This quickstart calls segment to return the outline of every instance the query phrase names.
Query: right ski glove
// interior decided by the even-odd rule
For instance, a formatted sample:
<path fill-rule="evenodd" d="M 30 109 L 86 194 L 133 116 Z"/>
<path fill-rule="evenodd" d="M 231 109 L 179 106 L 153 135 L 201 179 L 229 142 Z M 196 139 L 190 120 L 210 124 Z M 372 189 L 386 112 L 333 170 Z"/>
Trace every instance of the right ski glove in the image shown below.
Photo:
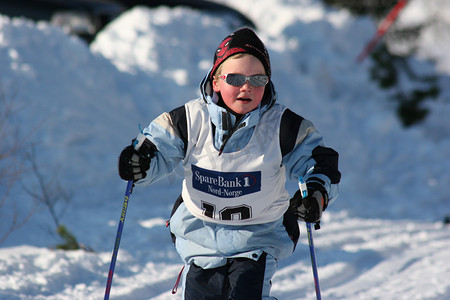
<path fill-rule="evenodd" d="M 298 218 L 303 220 L 309 223 L 314 223 L 319 221 L 322 215 L 322 213 L 326 208 L 328 204 L 328 194 L 321 184 L 314 182 L 310 182 L 312 183 L 307 183 L 308 195 L 306 198 L 302 199 L 301 192 L 297 191 L 294 196 L 290 201 L 290 204 L 295 210 Z"/>
<path fill-rule="evenodd" d="M 149 140 L 146 138 L 140 147 L 139 150 L 135 150 L 134 145 L 134 139 L 131 145 L 124 148 L 119 157 L 118 168 L 119 174 L 121 178 L 127 181 L 132 180 L 136 182 L 140 179 L 145 178 L 147 175 L 146 171 L 149 171 L 151 158 L 155 156 L 154 152 L 157 151 L 156 146 Z"/>

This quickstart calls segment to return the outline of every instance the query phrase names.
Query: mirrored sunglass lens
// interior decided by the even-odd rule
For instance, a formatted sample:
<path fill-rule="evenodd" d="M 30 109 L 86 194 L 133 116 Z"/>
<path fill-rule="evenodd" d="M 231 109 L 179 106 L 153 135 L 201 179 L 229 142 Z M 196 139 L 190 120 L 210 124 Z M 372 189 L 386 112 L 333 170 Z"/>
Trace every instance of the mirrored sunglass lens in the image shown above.
<path fill-rule="evenodd" d="M 231 85 L 235 86 L 239 86 L 244 85 L 245 81 L 245 76 L 241 74 L 228 74 L 226 78 L 226 82 Z"/>
<path fill-rule="evenodd" d="M 263 75 L 255 75 L 250 77 L 250 84 L 255 87 L 261 87 L 267 84 L 267 76 Z"/>

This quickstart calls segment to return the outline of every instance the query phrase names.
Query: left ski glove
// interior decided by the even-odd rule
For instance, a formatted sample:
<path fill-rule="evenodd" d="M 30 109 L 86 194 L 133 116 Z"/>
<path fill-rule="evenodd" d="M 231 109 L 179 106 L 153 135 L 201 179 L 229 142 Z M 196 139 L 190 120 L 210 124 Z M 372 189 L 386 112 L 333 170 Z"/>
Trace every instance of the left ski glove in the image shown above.
<path fill-rule="evenodd" d="M 149 140 L 146 138 L 140 147 L 139 150 L 135 150 L 134 145 L 134 139 L 131 145 L 123 149 L 119 157 L 118 168 L 119 174 L 122 179 L 127 180 L 132 180 L 136 182 L 141 179 L 146 177 L 147 175 L 146 171 L 149 171 L 151 158 L 155 156 L 156 146 Z"/>
<path fill-rule="evenodd" d="M 290 201 L 290 206 L 294 208 L 296 212 L 298 218 L 303 220 L 309 223 L 314 223 L 319 221 L 322 215 L 322 213 L 326 208 L 328 204 L 328 195 L 326 191 L 323 186 L 315 182 L 310 182 L 312 183 L 307 183 L 308 195 L 306 198 L 302 199 L 301 192 L 297 191 L 294 196 Z"/>

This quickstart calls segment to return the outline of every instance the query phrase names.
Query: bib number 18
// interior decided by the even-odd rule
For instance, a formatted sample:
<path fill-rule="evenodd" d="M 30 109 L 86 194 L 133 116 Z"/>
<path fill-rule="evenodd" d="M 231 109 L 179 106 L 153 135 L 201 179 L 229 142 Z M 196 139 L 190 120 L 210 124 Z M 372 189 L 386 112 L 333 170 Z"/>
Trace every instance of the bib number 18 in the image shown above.
<path fill-rule="evenodd" d="M 243 220 L 248 219 L 252 217 L 252 210 L 250 206 L 246 205 L 241 205 L 237 206 L 232 206 L 226 207 L 219 211 L 219 216 L 220 220 Z M 204 201 L 202 201 L 202 207 L 204 215 L 211 218 L 215 218 L 216 213 L 216 209 L 215 205 Z"/>

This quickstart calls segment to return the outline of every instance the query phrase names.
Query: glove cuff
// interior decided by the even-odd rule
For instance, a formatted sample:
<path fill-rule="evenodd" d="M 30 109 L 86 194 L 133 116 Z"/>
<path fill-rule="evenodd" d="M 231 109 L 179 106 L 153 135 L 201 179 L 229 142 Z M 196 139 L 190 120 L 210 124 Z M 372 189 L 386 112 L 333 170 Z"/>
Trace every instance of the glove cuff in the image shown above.
<path fill-rule="evenodd" d="M 148 139 L 142 134 L 139 134 L 138 137 L 132 140 L 132 145 L 133 147 L 141 157 L 148 158 L 152 158 L 154 157 L 157 150 L 156 146 Z"/>

